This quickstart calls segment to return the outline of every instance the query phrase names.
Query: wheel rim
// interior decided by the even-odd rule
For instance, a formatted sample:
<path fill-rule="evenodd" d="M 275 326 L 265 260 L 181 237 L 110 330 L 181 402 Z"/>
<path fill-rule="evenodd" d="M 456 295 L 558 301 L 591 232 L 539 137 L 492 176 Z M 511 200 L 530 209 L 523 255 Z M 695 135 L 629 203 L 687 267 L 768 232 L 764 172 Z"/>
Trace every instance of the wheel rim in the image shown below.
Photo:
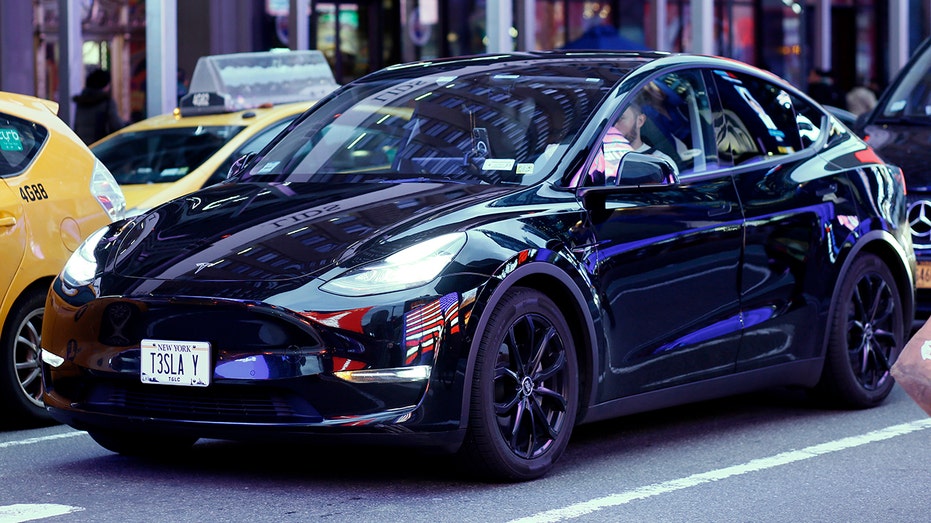
<path fill-rule="evenodd" d="M 13 352 L 13 361 L 19 385 L 25 397 L 36 406 L 42 407 L 42 387 L 40 375 L 39 355 L 42 323 L 44 312 L 41 308 L 29 313 L 20 324 L 15 333 Z"/>
<path fill-rule="evenodd" d="M 527 459 L 538 457 L 550 449 L 566 423 L 567 395 L 569 388 L 565 347 L 554 326 L 543 316 L 533 314 L 520 317 L 509 328 L 498 351 L 495 369 L 494 388 L 494 407 L 498 426 L 503 439 L 514 454 Z"/>
<path fill-rule="evenodd" d="M 893 352 L 897 346 L 897 308 L 893 290 L 879 274 L 871 273 L 861 278 L 854 289 L 848 313 L 847 332 L 847 344 L 849 361 L 855 377 L 864 389 L 871 391 L 881 388 L 891 378 L 889 374 Z"/>

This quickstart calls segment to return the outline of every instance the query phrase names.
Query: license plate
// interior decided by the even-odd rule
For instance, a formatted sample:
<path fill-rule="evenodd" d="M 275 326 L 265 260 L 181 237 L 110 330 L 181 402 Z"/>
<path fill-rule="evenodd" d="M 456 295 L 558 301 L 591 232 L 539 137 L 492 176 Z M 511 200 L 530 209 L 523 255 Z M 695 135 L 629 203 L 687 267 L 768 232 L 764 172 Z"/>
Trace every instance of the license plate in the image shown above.
<path fill-rule="evenodd" d="M 141 344 L 141 354 L 140 377 L 143 383 L 201 387 L 205 387 L 209 385 L 212 373 L 210 363 L 210 343 L 201 341 L 184 341 L 144 339 Z"/>
<path fill-rule="evenodd" d="M 931 263 L 919 263 L 917 267 L 917 288 L 927 289 L 931 288 Z"/>

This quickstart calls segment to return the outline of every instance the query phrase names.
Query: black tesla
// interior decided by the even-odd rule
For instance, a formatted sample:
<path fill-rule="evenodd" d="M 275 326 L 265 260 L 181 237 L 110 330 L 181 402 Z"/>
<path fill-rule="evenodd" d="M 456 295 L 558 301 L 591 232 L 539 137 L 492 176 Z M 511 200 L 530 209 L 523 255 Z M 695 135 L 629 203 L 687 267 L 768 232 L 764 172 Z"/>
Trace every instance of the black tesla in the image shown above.
<path fill-rule="evenodd" d="M 462 454 L 463 463 L 490 479 L 527 480 L 546 474 L 563 452 L 576 424 L 773 386 L 802 386 L 848 408 L 880 404 L 894 386 L 888 370 L 902 346 L 914 305 L 915 260 L 906 221 L 906 189 L 901 173 L 806 95 L 769 73 L 727 59 L 658 53 L 577 51 L 473 56 L 393 66 L 348 84 L 311 108 L 261 152 L 236 166 L 229 180 L 99 230 L 70 259 L 49 293 L 42 332 L 45 402 L 54 418 L 90 433 L 101 446 L 125 454 L 156 454 L 188 446 L 201 437 L 318 444 L 359 440 L 433 447 Z"/>

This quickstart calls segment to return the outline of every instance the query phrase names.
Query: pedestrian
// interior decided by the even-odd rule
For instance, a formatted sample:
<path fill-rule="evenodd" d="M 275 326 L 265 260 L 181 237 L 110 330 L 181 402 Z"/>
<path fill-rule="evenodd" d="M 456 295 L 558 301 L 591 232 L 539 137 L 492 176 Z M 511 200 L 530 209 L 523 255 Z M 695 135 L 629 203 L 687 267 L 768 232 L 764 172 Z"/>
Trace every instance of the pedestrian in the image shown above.
<path fill-rule="evenodd" d="M 101 69 L 96 69 L 89 73 L 86 79 L 85 86 L 81 93 L 72 98 L 76 105 L 76 110 L 74 122 L 74 130 L 86 144 L 90 144 L 127 125 L 120 117 L 115 103 L 110 93 L 111 83 L 110 73 Z"/>
<path fill-rule="evenodd" d="M 871 89 L 866 81 L 862 81 L 846 94 L 847 110 L 858 116 L 873 109 L 877 102 L 877 94 Z"/>

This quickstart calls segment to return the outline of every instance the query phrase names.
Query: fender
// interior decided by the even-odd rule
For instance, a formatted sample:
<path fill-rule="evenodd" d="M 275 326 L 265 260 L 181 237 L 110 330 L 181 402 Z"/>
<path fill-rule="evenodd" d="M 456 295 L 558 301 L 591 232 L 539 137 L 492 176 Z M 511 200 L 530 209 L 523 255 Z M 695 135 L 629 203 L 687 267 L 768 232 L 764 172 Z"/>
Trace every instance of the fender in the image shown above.
<path fill-rule="evenodd" d="M 582 337 L 587 347 L 577 347 L 577 351 L 586 349 L 591 362 L 591 375 L 579 383 L 592 383 L 592 376 L 596 375 L 601 365 L 600 350 L 601 345 L 600 338 L 596 333 L 594 308 L 594 302 L 589 291 L 583 291 L 579 284 L 565 268 L 561 267 L 562 263 L 571 264 L 571 259 L 562 253 L 550 251 L 560 263 L 532 261 L 519 266 L 494 285 L 495 277 L 489 281 L 490 293 L 478 301 L 484 303 L 474 309 L 480 312 L 480 318 L 474 329 L 470 342 L 464 379 L 460 421 L 460 428 L 467 428 L 471 398 L 471 386 L 474 374 L 475 361 L 482 334 L 487 327 L 490 314 L 501 300 L 504 294 L 511 288 L 518 285 L 528 277 L 543 275 L 556 279 L 573 298 L 575 307 L 579 311 L 583 325 Z M 596 387 L 590 387 L 588 405 L 594 403 Z M 580 405 L 578 419 L 582 419 L 585 405 Z M 516 260 L 516 256 L 502 265 L 506 266 Z M 580 397 L 587 392 L 580 390 Z M 481 292 L 487 293 L 489 288 Z M 584 279 L 582 275 L 577 276 Z"/>
<path fill-rule="evenodd" d="M 859 254 L 868 246 L 878 243 L 883 244 L 883 248 L 888 248 L 896 254 L 895 259 L 899 267 L 889 265 L 900 284 L 901 282 L 900 275 L 905 275 L 908 282 L 914 282 L 915 276 L 915 256 L 906 252 L 892 234 L 884 230 L 873 230 L 866 233 L 846 252 L 835 282 L 828 311 L 828 319 L 833 318 L 837 301 L 839 289 L 839 283 L 847 276 L 850 266 Z M 909 328 L 908 322 L 914 315 L 915 300 L 914 285 L 911 285 L 911 292 L 907 292 L 906 289 L 900 289 L 900 296 L 903 302 L 903 319 L 906 323 L 906 335 Z M 820 354 L 822 368 L 830 340 L 830 327 L 824 330 L 824 337 Z M 887 261 L 889 256 L 883 256 Z"/>

